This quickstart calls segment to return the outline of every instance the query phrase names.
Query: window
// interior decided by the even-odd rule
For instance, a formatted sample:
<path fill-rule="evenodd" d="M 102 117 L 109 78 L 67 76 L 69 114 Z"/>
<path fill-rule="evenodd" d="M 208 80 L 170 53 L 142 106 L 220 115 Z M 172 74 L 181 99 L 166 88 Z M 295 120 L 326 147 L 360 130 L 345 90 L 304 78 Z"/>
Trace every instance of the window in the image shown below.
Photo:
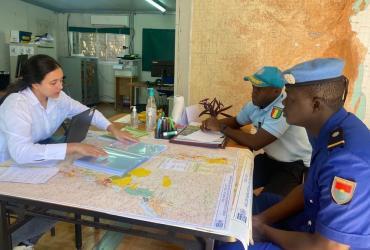
<path fill-rule="evenodd" d="M 87 56 L 97 57 L 102 60 L 108 61 L 111 60 L 115 60 L 117 56 L 122 56 L 125 52 L 122 46 L 127 46 L 128 39 L 128 35 L 124 34 L 103 33 L 93 32 L 82 32 L 70 31 L 69 35 L 71 43 L 71 54 L 81 54 Z"/>

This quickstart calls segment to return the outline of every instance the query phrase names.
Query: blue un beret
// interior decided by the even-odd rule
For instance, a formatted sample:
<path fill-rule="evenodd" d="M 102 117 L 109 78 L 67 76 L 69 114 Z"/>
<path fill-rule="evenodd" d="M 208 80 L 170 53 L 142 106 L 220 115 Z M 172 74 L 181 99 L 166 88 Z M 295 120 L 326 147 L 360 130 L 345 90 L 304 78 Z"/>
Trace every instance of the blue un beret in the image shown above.
<path fill-rule="evenodd" d="M 288 86 L 293 84 L 297 86 L 314 84 L 322 80 L 333 79 L 342 76 L 344 65 L 344 61 L 340 59 L 336 58 L 318 58 L 320 59 L 315 59 L 298 64 L 291 68 L 283 72 L 283 76 L 285 81 Z"/>

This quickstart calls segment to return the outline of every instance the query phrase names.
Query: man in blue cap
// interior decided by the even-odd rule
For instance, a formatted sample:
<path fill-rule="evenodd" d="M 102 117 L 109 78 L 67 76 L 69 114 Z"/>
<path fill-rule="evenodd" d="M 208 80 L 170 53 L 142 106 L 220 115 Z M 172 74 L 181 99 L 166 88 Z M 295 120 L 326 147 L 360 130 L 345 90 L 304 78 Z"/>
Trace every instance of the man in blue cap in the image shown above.
<path fill-rule="evenodd" d="M 333 58 L 326 58 L 313 60 L 299 64 L 284 72 L 284 76 L 287 82 L 286 87 L 287 97 L 284 101 L 285 106 L 284 111 L 288 123 L 305 127 L 309 135 L 313 150 L 310 169 L 304 185 L 298 186 L 280 202 L 273 194 L 265 193 L 254 199 L 253 212 L 259 215 L 253 216 L 253 236 L 266 242 L 256 244 L 248 249 L 349 249 L 353 250 L 370 249 L 370 190 L 369 186 L 370 174 L 370 133 L 368 128 L 355 116 L 345 110 L 343 106 L 347 92 L 348 80 L 342 73 L 344 61 Z M 238 242 L 234 244 L 221 246 L 218 249 L 242 249 L 242 245 Z"/>
<path fill-rule="evenodd" d="M 245 77 L 245 80 L 251 82 L 253 87 L 252 94 L 252 102 L 248 102 L 242 109 L 236 117 L 227 118 L 220 120 L 213 118 L 209 118 L 203 122 L 202 128 L 217 131 L 221 131 L 227 136 L 240 144 L 248 147 L 252 150 L 258 150 L 263 148 L 265 154 L 260 154 L 255 157 L 254 164 L 254 169 L 253 188 L 264 187 L 264 192 L 272 192 L 283 196 L 290 192 L 292 188 L 302 183 L 303 174 L 309 165 L 311 154 L 311 147 L 308 140 L 306 131 L 302 128 L 288 125 L 282 114 L 283 107 L 282 102 L 285 97 L 285 93 L 283 92 L 284 82 L 281 72 L 277 67 L 266 66 L 262 68 L 253 75 Z M 248 124 L 253 124 L 257 131 L 254 135 L 240 130 L 240 128 Z"/>

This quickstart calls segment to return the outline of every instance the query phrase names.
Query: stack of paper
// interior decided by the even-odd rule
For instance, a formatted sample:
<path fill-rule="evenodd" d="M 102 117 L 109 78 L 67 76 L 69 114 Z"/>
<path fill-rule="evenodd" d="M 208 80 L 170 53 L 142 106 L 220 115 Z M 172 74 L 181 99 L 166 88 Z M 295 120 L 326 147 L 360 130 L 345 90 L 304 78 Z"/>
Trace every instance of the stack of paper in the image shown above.
<path fill-rule="evenodd" d="M 22 167 L 10 166 L 12 167 L 8 167 L 5 171 L 1 173 L 0 177 L 0 181 L 5 182 L 13 182 L 22 183 L 37 184 L 46 183 L 47 181 L 58 173 L 59 169 L 58 167 Z"/>
<path fill-rule="evenodd" d="M 130 114 L 129 114 L 127 115 L 126 115 L 114 121 L 114 122 L 125 123 L 130 123 Z"/>
<path fill-rule="evenodd" d="M 214 143 L 218 144 L 223 142 L 222 141 L 224 140 L 224 137 L 222 133 L 218 132 L 212 132 L 210 131 L 204 132 L 201 130 L 199 130 L 185 136 L 183 135 L 178 136 L 182 138 L 182 139 L 195 141 L 207 143 Z"/>
<path fill-rule="evenodd" d="M 219 132 L 207 131 L 205 132 L 201 130 L 199 126 L 189 125 L 184 129 L 175 137 L 170 140 L 170 142 L 174 143 L 191 145 L 194 146 L 212 147 L 216 148 L 219 147 L 223 148 L 225 145 L 226 140 L 225 136 L 221 133 Z"/>

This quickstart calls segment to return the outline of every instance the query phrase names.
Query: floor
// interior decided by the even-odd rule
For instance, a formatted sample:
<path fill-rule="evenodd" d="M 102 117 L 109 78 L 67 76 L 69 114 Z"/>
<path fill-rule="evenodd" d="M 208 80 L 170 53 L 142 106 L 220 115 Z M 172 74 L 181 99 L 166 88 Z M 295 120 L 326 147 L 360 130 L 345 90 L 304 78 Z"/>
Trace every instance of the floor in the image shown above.
<path fill-rule="evenodd" d="M 83 245 L 82 249 L 107 250 L 150 250 L 181 250 L 182 248 L 172 244 L 162 241 L 126 235 L 115 232 L 109 232 L 102 230 L 89 227 L 83 227 Z M 69 223 L 59 222 L 56 226 L 56 234 L 54 237 L 49 233 L 47 233 L 40 239 L 35 247 L 35 250 L 66 250 L 75 249 L 74 232 L 74 225 Z"/>
<path fill-rule="evenodd" d="M 167 242 L 145 238 L 125 235 L 115 232 L 109 232 L 102 230 L 89 227 L 83 227 L 83 249 L 110 250 L 153 250 L 180 250 L 182 248 Z M 60 222 L 56 224 L 56 236 L 51 236 L 50 232 L 47 233 L 40 239 L 35 247 L 35 250 L 66 250 L 75 249 L 74 232 L 74 225 L 68 223 Z M 96 105 L 96 108 L 108 118 L 122 112 L 126 113 L 130 112 L 128 107 L 119 108 L 118 110 L 114 110 L 114 104 L 110 103 L 103 103 Z"/>
<path fill-rule="evenodd" d="M 108 118 L 120 113 L 130 113 L 130 108 L 128 107 L 118 107 L 116 111 L 114 108 L 114 103 L 100 103 L 95 106 L 97 110 L 98 110 L 103 113 L 104 116 Z"/>

